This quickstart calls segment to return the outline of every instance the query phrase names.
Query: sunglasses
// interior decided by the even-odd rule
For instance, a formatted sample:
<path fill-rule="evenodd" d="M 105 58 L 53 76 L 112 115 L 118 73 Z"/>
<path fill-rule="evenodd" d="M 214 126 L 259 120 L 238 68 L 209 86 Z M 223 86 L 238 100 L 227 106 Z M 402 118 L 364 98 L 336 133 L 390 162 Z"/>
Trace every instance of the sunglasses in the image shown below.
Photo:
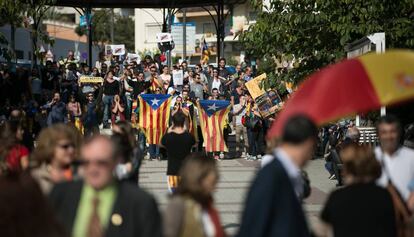
<path fill-rule="evenodd" d="M 72 143 L 68 143 L 66 144 L 58 144 L 57 146 L 61 148 L 66 150 L 70 148 L 75 148 L 75 145 Z"/>

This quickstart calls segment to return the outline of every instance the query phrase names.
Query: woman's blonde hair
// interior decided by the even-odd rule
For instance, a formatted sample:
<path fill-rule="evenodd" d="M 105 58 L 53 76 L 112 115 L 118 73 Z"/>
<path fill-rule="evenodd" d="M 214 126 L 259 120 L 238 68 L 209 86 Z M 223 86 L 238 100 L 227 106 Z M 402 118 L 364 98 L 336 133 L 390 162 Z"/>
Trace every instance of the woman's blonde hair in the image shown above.
<path fill-rule="evenodd" d="M 185 195 L 189 196 L 198 202 L 203 205 L 207 205 L 210 200 L 211 200 L 211 196 L 204 191 L 202 185 L 203 180 L 210 174 L 213 173 L 218 177 L 219 176 L 218 171 L 215 160 L 206 156 L 205 154 L 201 153 L 191 153 L 186 159 L 180 171 L 180 182 L 177 191 L 178 194 Z"/>
<path fill-rule="evenodd" d="M 346 146 L 341 150 L 340 155 L 342 161 L 344 165 L 344 175 L 350 175 L 355 182 L 371 182 L 377 179 L 381 176 L 382 169 L 380 164 L 375 157 L 375 153 L 371 148 L 364 146 L 360 146 L 356 144 L 351 144 Z"/>
<path fill-rule="evenodd" d="M 34 162 L 34 166 L 38 166 L 44 163 L 50 163 L 54 156 L 55 149 L 58 144 L 58 142 L 64 139 L 70 141 L 74 145 L 76 152 L 76 159 L 79 154 L 79 147 L 81 143 L 82 138 L 80 134 L 74 126 L 63 124 L 55 124 L 42 130 L 39 135 L 36 141 L 36 146 L 32 154 L 32 161 Z"/>

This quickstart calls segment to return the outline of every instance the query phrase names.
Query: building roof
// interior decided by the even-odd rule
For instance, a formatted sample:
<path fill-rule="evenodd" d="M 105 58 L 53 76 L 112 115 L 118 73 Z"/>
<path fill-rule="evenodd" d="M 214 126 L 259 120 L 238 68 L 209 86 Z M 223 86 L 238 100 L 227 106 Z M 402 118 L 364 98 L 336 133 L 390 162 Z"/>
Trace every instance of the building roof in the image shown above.
<path fill-rule="evenodd" d="M 247 0 L 56 0 L 55 5 L 59 6 L 80 7 L 85 7 L 89 6 L 93 8 L 181 8 L 196 7 L 216 5 L 220 2 L 222 2 L 226 5 L 235 4 L 239 4 L 244 2 Z"/>

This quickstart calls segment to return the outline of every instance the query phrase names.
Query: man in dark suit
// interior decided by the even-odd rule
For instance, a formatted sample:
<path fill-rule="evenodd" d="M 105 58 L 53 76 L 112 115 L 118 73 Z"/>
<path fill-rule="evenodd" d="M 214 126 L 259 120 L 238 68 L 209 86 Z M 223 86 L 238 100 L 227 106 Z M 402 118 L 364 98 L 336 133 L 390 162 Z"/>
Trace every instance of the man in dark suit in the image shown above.
<path fill-rule="evenodd" d="M 81 150 L 84 173 L 84 181 L 79 181 L 59 184 L 55 186 L 50 195 L 51 202 L 60 219 L 65 226 L 67 231 L 70 236 L 79 237 L 133 237 L 137 236 L 150 237 L 158 237 L 162 236 L 160 215 L 154 198 L 140 189 L 136 186 L 126 183 L 121 183 L 116 181 L 113 176 L 113 172 L 117 162 L 117 149 L 109 138 L 101 135 L 90 138 L 91 139 L 85 142 Z"/>
<path fill-rule="evenodd" d="M 310 235 L 302 208 L 301 201 L 304 191 L 304 183 L 301 173 L 301 169 L 312 156 L 316 142 L 318 130 L 314 123 L 306 117 L 300 116 L 296 116 L 288 120 L 282 133 L 282 140 L 280 144 L 273 152 L 274 160 L 260 170 L 249 191 L 238 237 L 267 237 L 271 236 L 284 237 L 306 237 Z"/>

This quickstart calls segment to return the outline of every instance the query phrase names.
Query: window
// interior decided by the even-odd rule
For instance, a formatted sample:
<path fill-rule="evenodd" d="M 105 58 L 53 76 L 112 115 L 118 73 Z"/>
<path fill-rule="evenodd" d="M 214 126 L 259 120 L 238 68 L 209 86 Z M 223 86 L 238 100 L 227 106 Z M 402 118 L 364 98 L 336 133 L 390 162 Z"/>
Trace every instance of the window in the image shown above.
<path fill-rule="evenodd" d="M 215 34 L 216 32 L 215 28 L 214 23 L 210 23 L 211 22 L 207 23 L 203 23 L 202 28 L 203 26 L 203 34 Z"/>
<path fill-rule="evenodd" d="M 148 43 L 156 43 L 156 34 L 161 32 L 161 26 L 156 23 L 150 23 L 145 25 L 145 42 Z"/>

